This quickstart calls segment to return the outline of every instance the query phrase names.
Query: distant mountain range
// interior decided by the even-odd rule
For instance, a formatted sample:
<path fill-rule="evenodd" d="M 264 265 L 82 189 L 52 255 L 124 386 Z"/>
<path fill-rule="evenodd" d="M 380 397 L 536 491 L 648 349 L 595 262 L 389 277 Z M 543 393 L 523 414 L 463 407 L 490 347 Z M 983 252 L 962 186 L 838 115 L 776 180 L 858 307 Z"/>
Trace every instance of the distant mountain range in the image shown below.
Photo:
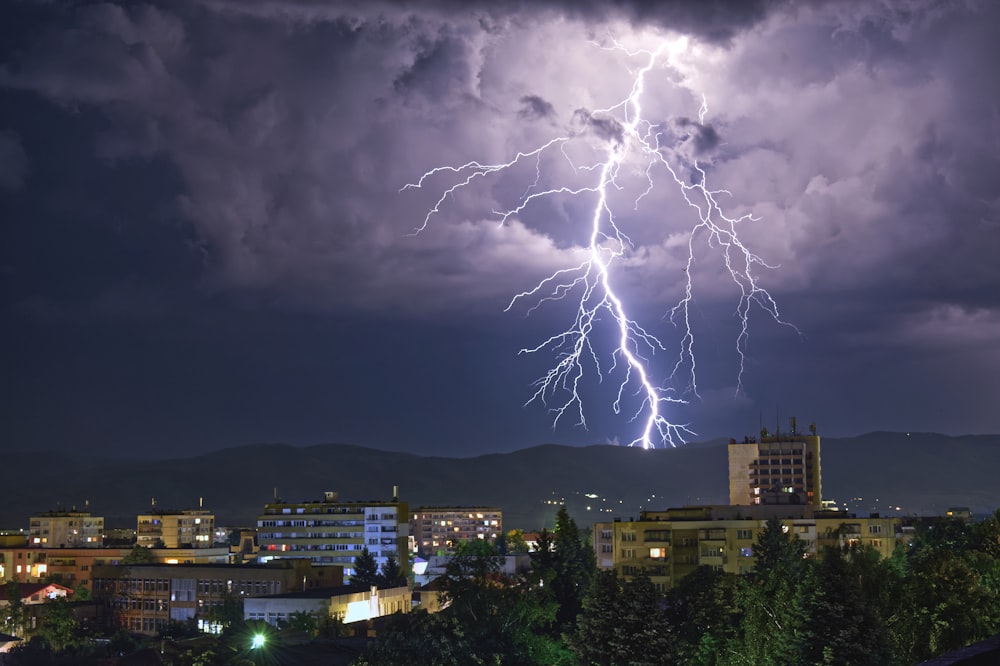
<path fill-rule="evenodd" d="M 246 445 L 187 458 L 152 461 L 98 459 L 77 453 L 9 454 L 0 467 L 0 486 L 7 501 L 0 503 L 0 529 L 27 527 L 28 515 L 52 509 L 88 508 L 111 526 L 134 527 L 136 514 L 149 510 L 153 497 L 160 509 L 197 507 L 201 497 L 220 525 L 252 525 L 264 504 L 277 495 L 290 502 L 321 498 L 325 490 L 339 491 L 342 500 L 390 499 L 395 484 L 401 499 L 414 507 L 422 505 L 467 505 L 498 506 L 503 510 L 505 527 L 529 530 L 553 526 L 557 506 L 564 501 L 581 527 L 602 520 L 637 517 L 640 510 L 695 504 L 726 504 L 728 500 L 726 440 L 717 440 L 668 449 L 649 450 L 603 445 L 584 447 L 544 445 L 507 453 L 465 458 L 428 457 L 341 444 L 299 447 L 277 444 Z M 850 438 L 822 439 L 822 495 L 862 515 L 876 510 L 884 515 L 936 515 L 954 506 L 966 506 L 979 516 L 1000 506 L 1000 435 L 948 436 L 938 434 L 877 432 Z"/>

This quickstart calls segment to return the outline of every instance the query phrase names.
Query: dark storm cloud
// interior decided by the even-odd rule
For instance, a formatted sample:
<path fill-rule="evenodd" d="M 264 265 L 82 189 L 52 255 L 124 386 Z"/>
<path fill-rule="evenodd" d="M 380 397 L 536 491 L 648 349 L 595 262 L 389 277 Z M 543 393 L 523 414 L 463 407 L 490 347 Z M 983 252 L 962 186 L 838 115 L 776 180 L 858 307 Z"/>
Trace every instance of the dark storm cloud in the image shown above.
<path fill-rule="evenodd" d="M 694 156 L 701 156 L 711 151 L 719 145 L 720 138 L 715 128 L 709 125 L 705 125 L 687 118 L 682 117 L 675 120 L 675 125 L 680 129 L 679 133 L 685 137 L 680 141 L 691 141 Z"/>
<path fill-rule="evenodd" d="M 207 4 L 226 11 L 254 14 L 295 21 L 307 21 L 338 16 L 349 16 L 356 20 L 363 20 L 368 17 L 395 17 L 400 14 L 435 15 L 440 18 L 448 19 L 458 16 L 473 16 L 485 27 L 498 22 L 519 21 L 532 16 L 544 15 L 565 17 L 596 25 L 612 20 L 623 20 L 634 25 L 654 25 L 681 33 L 696 35 L 708 41 L 727 42 L 738 32 L 753 26 L 775 9 L 787 4 L 787 0 L 619 0 L 610 3 L 599 0 L 515 0 L 498 4 L 489 0 L 426 0 L 416 4 L 402 0 L 380 0 L 335 4 L 306 0 L 263 1 L 246 3 L 227 0 L 210 0 Z"/>
<path fill-rule="evenodd" d="M 613 118 L 603 115 L 593 113 L 586 109 L 581 108 L 574 111 L 573 116 L 574 123 L 583 125 L 587 129 L 603 141 L 612 141 L 620 145 L 624 139 L 624 129 L 619 121 Z"/>
<path fill-rule="evenodd" d="M 528 119 L 549 118 L 553 117 L 555 112 L 552 105 L 541 97 L 536 95 L 527 95 L 521 97 L 522 109 L 518 112 L 520 117 Z"/>
<path fill-rule="evenodd" d="M 101 329 L 128 361 L 163 354 L 160 372 L 195 377 L 217 356 L 234 355 L 206 370 L 219 393 L 258 354 L 268 369 L 240 391 L 260 391 L 253 408 L 228 413 L 261 414 L 272 399 L 262 376 L 275 372 L 292 397 L 297 376 L 329 406 L 356 394 L 355 409 L 330 412 L 352 434 L 385 417 L 361 412 L 392 384 L 395 396 L 449 394 L 445 375 L 515 411 L 478 415 L 478 423 L 501 420 L 532 443 L 549 435 L 517 430 L 522 419 L 547 424 L 545 413 L 517 411 L 529 383 L 549 359 L 508 362 L 515 350 L 561 329 L 560 311 L 538 310 L 529 319 L 491 317 L 549 272 L 578 265 L 589 199 L 568 197 L 542 201 L 499 225 L 494 211 L 509 209 L 530 192 L 567 183 L 584 188 L 610 142 L 625 142 L 623 101 L 647 50 L 682 33 L 691 38 L 649 72 L 647 102 L 664 155 L 676 156 L 689 186 L 704 172 L 720 208 L 744 220 L 736 226 L 749 247 L 773 267 L 754 272 L 805 338 L 754 313 L 743 394 L 735 399 L 735 350 L 729 329 L 738 290 L 719 261 L 719 238 L 696 237 L 697 300 L 705 403 L 692 407 L 701 435 L 723 434 L 777 402 L 801 401 L 800 417 L 859 428 L 1000 429 L 994 416 L 970 408 L 998 390 L 1000 311 L 1000 82 L 993 71 L 1000 9 L 991 3 L 747 2 L 301 2 L 96 3 L 36 5 L 0 28 L 0 193 L 10 234 L 0 265 L 18 268 L 5 274 L 27 357 L 50 369 L 35 376 L 29 362 L 8 382 L 33 385 L 38 402 L 25 401 L 23 413 L 38 414 L 45 387 L 76 366 L 60 348 L 61 326 L 93 327 L 94 345 L 72 343 L 96 377 L 119 356 L 99 343 Z M 626 189 L 662 173 L 632 162 L 620 171 L 622 223 L 634 244 L 617 274 L 643 321 L 673 344 L 674 331 L 661 317 L 677 299 L 693 212 L 675 190 Z M 504 162 L 561 134 L 581 140 L 497 178 L 482 178 L 446 199 L 424 233 L 411 235 L 453 181 L 438 173 L 424 189 L 399 190 L 434 166 Z M 470 441 L 487 436 L 471 424 L 459 436 L 426 398 L 424 421 L 388 429 L 399 437 Z M 559 430 L 555 439 L 608 440 L 628 427 L 609 415 L 605 431 Z M 314 417 L 306 442 L 337 432 L 324 418 Z M 131 312 L 135 322 L 156 320 L 163 336 L 137 322 L 126 337 L 117 329 Z M 302 329 L 255 336 L 286 319 Z M 52 339 L 49 355 L 28 352 L 33 341 Z M 864 409 L 851 401 L 856 386 L 879 386 L 864 393 Z M 939 381 L 956 397 L 936 408 Z M 81 380 L 65 397 L 88 394 Z M 620 39 L 634 55 L 612 48 Z"/>

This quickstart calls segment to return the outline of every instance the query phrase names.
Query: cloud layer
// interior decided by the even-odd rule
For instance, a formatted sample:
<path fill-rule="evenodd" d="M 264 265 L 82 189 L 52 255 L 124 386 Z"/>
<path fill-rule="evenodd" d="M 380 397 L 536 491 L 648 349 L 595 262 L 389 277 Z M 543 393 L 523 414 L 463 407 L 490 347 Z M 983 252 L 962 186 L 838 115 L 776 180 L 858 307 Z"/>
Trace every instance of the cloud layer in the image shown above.
<path fill-rule="evenodd" d="M 533 203 L 501 225 L 496 212 L 514 209 L 530 188 L 585 187 L 609 143 L 620 140 L 621 107 L 646 50 L 668 41 L 668 54 L 650 75 L 642 111 L 662 132 L 663 149 L 686 179 L 702 169 L 732 216 L 755 214 L 738 228 L 749 248 L 775 269 L 752 269 L 805 338 L 754 313 L 762 359 L 782 345 L 812 344 L 813 359 L 882 349 L 895 367 L 934 350 L 973 350 L 939 365 L 987 390 L 996 390 L 1000 352 L 988 349 L 1000 312 L 1000 83 L 993 72 L 1000 12 L 992 3 L 749 3 L 745 2 L 599 3 L 433 3 L 211 2 L 206 3 L 18 5 L 28 29 L 2 54 L 0 84 L 12 100 L 40 100 L 83 128 L 95 168 L 115 172 L 156 168 L 170 175 L 149 187 L 171 210 L 202 288 L 227 299 L 260 299 L 279 309 L 338 316 L 356 311 L 405 320 L 490 318 L 545 275 L 579 263 L 594 197 L 560 195 Z M 645 162 L 634 161 L 611 202 L 634 245 L 614 274 L 640 320 L 674 345 L 676 332 L 661 318 L 682 294 L 690 231 L 698 220 L 663 170 L 653 173 L 659 187 L 647 195 Z M 695 295 L 709 352 L 727 372 L 705 368 L 707 394 L 733 387 L 737 295 L 711 239 L 696 234 Z M 34 139 L 28 119 L 0 125 L 0 188 L 30 210 L 31 185 L 45 188 L 51 151 Z M 574 136 L 563 149 L 474 182 L 446 199 L 421 233 L 413 234 L 454 179 L 438 173 L 421 189 L 400 190 L 435 166 L 505 162 L 558 136 Z M 114 277 L 82 299 L 100 300 L 138 281 L 135 274 Z M 760 373 L 751 372 L 748 388 L 757 405 L 775 396 Z M 558 308 L 527 337 L 561 325 Z M 27 256 L 7 256 L 5 266 L 31 261 Z M 742 395 L 733 409 L 755 409 Z M 81 196 L 83 210 L 99 205 Z"/>

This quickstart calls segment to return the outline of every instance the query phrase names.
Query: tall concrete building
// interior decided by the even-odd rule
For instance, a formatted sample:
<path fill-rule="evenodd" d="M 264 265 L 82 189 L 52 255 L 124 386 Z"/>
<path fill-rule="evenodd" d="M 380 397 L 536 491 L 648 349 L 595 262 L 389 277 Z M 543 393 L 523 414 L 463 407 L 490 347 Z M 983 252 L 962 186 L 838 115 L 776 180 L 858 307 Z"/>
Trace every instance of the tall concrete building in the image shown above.
<path fill-rule="evenodd" d="M 409 527 L 408 505 L 395 497 L 386 501 L 341 501 L 337 492 L 327 491 L 322 500 L 288 503 L 278 499 L 265 505 L 263 514 L 258 516 L 257 525 L 259 547 L 258 561 L 264 563 L 275 559 L 292 558 L 307 558 L 315 565 L 343 565 L 345 578 L 354 574 L 353 560 L 367 547 L 381 568 L 390 556 L 394 557 L 406 574 L 408 565 L 407 551 Z"/>
<path fill-rule="evenodd" d="M 214 564 L 160 564 L 102 565 L 94 567 L 94 597 L 108 604 L 122 628 L 134 633 L 153 635 L 166 629 L 171 622 L 196 621 L 199 630 L 209 633 L 220 633 L 224 627 L 212 621 L 212 611 L 225 605 L 230 597 L 242 599 L 319 588 L 334 588 L 342 583 L 342 573 L 335 567 L 314 568 L 306 560 L 274 562 L 270 566 Z"/>
<path fill-rule="evenodd" d="M 421 551 L 427 556 L 453 553 L 459 544 L 466 541 L 484 540 L 492 542 L 502 533 L 502 512 L 500 508 L 495 507 L 424 506 L 415 509 L 410 519 L 411 533 Z"/>
<path fill-rule="evenodd" d="M 822 502 L 820 451 L 820 439 L 813 424 L 810 428 L 811 435 L 804 435 L 798 432 L 794 417 L 791 421 L 791 432 L 770 434 L 763 430 L 759 439 L 755 437 L 744 437 L 742 442 L 732 439 L 728 446 L 730 505 L 783 504 L 806 504 L 821 508 Z"/>
<path fill-rule="evenodd" d="M 149 548 L 157 547 L 160 541 L 165 548 L 208 548 L 213 546 L 214 539 L 215 519 L 214 514 L 206 510 L 154 510 L 149 513 L 137 515 L 137 545 Z"/>
<path fill-rule="evenodd" d="M 29 545 L 42 548 L 98 548 L 103 547 L 104 517 L 94 516 L 88 511 L 50 511 L 30 516 L 29 522 Z"/>
<path fill-rule="evenodd" d="M 883 557 L 890 557 L 897 543 L 906 539 L 901 518 L 872 516 L 865 518 L 834 511 L 827 511 L 808 505 L 700 506 L 641 512 L 638 520 L 594 523 L 593 538 L 597 566 L 601 569 L 613 569 L 626 578 L 644 573 L 661 590 L 669 589 L 700 566 L 708 566 L 727 573 L 742 574 L 751 571 L 756 565 L 755 545 L 769 518 L 779 518 L 785 531 L 802 541 L 807 555 L 814 556 L 825 547 L 870 546 Z"/>

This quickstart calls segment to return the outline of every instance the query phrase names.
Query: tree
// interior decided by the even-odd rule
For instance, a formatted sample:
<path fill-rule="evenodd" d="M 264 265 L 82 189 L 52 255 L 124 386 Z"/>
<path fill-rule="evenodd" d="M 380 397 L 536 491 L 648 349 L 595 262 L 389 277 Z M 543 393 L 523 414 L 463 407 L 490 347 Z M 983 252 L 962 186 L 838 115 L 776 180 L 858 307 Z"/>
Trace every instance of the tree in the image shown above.
<path fill-rule="evenodd" d="M 20 636 L 25 627 L 27 616 L 27 610 L 23 602 L 19 582 L 11 581 L 6 584 L 7 605 L 0 608 L 0 629 L 5 633 Z"/>
<path fill-rule="evenodd" d="M 92 596 L 89 588 L 81 581 L 74 589 L 73 597 L 74 601 L 90 601 Z"/>
<path fill-rule="evenodd" d="M 805 550 L 805 544 L 795 536 L 781 522 L 778 518 L 773 517 L 768 519 L 764 527 L 758 534 L 757 542 L 754 546 L 753 552 L 756 557 L 756 572 L 767 573 L 775 569 L 780 569 L 790 573 L 801 564 Z"/>
<path fill-rule="evenodd" d="M 319 619 L 316 613 L 305 611 L 294 611 L 288 615 L 287 619 L 278 621 L 279 629 L 288 629 L 301 631 L 312 637 L 317 635 L 319 627 Z"/>
<path fill-rule="evenodd" d="M 351 582 L 355 584 L 364 584 L 368 586 L 373 586 L 377 585 L 379 581 L 378 572 L 378 564 L 373 554 L 364 546 L 361 552 L 354 560 L 354 572 L 351 578 Z"/>
<path fill-rule="evenodd" d="M 759 533 L 754 549 L 757 561 L 753 573 L 743 578 L 736 595 L 737 608 L 740 614 L 739 627 L 730 650 L 741 655 L 751 663 L 772 666 L 801 662 L 799 652 L 809 636 L 809 622 L 803 611 L 802 578 L 811 561 L 804 559 L 805 545 L 775 518 L 770 518 Z"/>
<path fill-rule="evenodd" d="M 244 602 L 241 596 L 230 591 L 223 592 L 222 600 L 220 604 L 213 605 L 205 616 L 205 619 L 214 624 L 218 624 L 224 631 L 234 627 L 238 628 L 242 626 L 244 622 Z"/>
<path fill-rule="evenodd" d="M 515 554 L 528 553 L 528 547 L 524 537 L 524 532 L 520 529 L 511 529 L 504 535 L 506 554 Z"/>
<path fill-rule="evenodd" d="M 559 640 L 550 635 L 556 607 L 544 594 L 502 574 L 502 560 L 493 544 L 476 540 L 460 544 L 441 578 L 443 610 L 434 614 L 418 611 L 394 616 L 365 655 L 356 663 L 370 666 L 406 663 L 444 665 L 457 664 L 542 664 L 549 665 L 568 664 L 571 656 Z"/>
<path fill-rule="evenodd" d="M 809 640 L 803 640 L 799 651 L 801 663 L 866 665 L 877 666 L 891 661 L 892 653 L 889 648 L 888 633 L 868 599 L 863 594 L 861 574 L 862 566 L 854 567 L 844 551 L 838 548 L 827 548 L 817 565 L 808 568 L 802 584 L 802 611 L 809 624 Z M 864 566 L 863 558 L 859 557 L 858 562 Z"/>
<path fill-rule="evenodd" d="M 38 631 L 38 635 L 45 639 L 54 649 L 58 651 L 76 643 L 80 636 L 79 625 L 75 617 L 69 601 L 64 597 L 59 597 L 45 603 L 45 611 L 40 620 Z"/>
<path fill-rule="evenodd" d="M 667 615 L 663 597 L 644 574 L 625 580 L 620 579 L 615 571 L 602 571 L 597 573 L 586 597 L 575 628 L 569 639 L 570 646 L 582 664 L 602 666 L 617 664 L 646 665 L 650 666 L 678 662 L 676 633 Z"/>
<path fill-rule="evenodd" d="M 550 534 L 543 530 L 538 541 L 538 548 L 532 555 L 532 567 L 544 589 L 558 605 L 556 620 L 558 626 L 564 630 L 570 630 L 582 608 L 583 600 L 589 589 L 596 567 L 593 551 L 583 539 L 575 522 L 569 515 L 563 504 L 557 512 L 555 532 Z"/>
<path fill-rule="evenodd" d="M 394 556 L 389 555 L 386 562 L 381 568 L 381 572 L 379 576 L 379 582 L 388 587 L 394 587 L 407 584 L 403 575 L 401 566 Z"/>
<path fill-rule="evenodd" d="M 676 586 L 666 594 L 668 620 L 677 629 L 679 661 L 690 664 L 709 665 L 718 663 L 717 655 L 721 646 L 731 641 L 737 624 L 736 609 L 736 596 L 740 581 L 738 577 L 718 571 L 708 566 L 700 566 L 693 572 L 682 578 Z"/>
<path fill-rule="evenodd" d="M 146 564 L 153 563 L 154 559 L 151 550 L 139 545 L 135 545 L 132 549 L 122 560 L 121 564 L 125 565 L 132 564 Z"/>

